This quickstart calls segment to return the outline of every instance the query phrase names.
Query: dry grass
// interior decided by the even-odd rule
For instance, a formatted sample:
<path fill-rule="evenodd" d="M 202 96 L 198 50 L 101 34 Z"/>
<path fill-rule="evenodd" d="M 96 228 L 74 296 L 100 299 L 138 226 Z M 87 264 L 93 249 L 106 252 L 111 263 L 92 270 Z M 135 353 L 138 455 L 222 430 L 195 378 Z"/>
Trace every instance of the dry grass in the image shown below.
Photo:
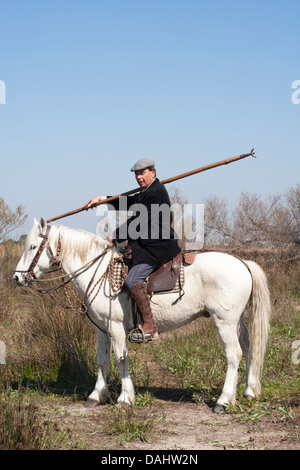
<path fill-rule="evenodd" d="M 13 242 L 0 246 L 0 339 L 6 343 L 7 351 L 6 366 L 0 366 L 2 393 L 0 388 L 0 447 L 9 449 L 66 448 L 66 435 L 49 425 L 48 419 L 40 415 L 35 394 L 57 394 L 83 398 L 93 389 L 95 380 L 96 350 L 96 335 L 94 326 L 78 313 L 67 311 L 51 299 L 29 288 L 16 288 L 10 280 L 23 248 Z M 215 331 L 208 319 L 203 319 L 175 332 L 165 335 L 164 341 L 151 345 L 151 351 L 130 345 L 132 377 L 137 390 L 152 387 L 179 390 L 181 395 L 188 394 L 198 401 L 210 402 L 218 395 L 224 379 L 224 357 Z M 299 307 L 300 303 L 299 280 L 300 267 L 298 262 L 276 264 L 264 263 L 264 257 L 260 254 L 257 260 L 266 269 L 270 286 L 273 310 L 271 325 L 271 332 L 265 367 L 263 382 L 265 396 L 270 400 L 286 400 L 286 404 L 298 404 L 299 395 L 299 370 L 291 361 L 291 343 L 299 338 Z M 109 374 L 111 401 L 115 401 L 120 385 L 120 379 L 113 361 Z M 125 425 L 127 421 L 135 432 L 143 436 L 144 430 L 139 423 L 134 422 L 135 417 L 121 414 L 119 426 L 129 432 Z M 65 296 L 59 293 L 59 303 L 66 304 Z"/>

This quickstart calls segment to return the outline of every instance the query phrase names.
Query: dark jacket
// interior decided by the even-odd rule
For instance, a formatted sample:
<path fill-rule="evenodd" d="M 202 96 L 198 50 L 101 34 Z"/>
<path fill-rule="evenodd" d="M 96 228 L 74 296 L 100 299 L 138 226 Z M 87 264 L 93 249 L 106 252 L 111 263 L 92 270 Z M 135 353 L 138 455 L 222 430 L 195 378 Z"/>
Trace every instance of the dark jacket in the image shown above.
<path fill-rule="evenodd" d="M 116 231 L 115 238 L 118 243 L 128 240 L 128 244 L 132 247 L 134 265 L 144 263 L 155 265 L 166 262 L 176 256 L 181 250 L 175 237 L 174 231 L 171 226 L 172 220 L 172 216 L 170 208 L 171 205 L 168 193 L 164 186 L 156 179 L 148 188 L 132 196 L 127 196 L 127 209 L 135 212 L 133 216 L 128 219 L 126 226 L 122 225 Z M 119 200 L 111 202 L 115 209 L 119 211 Z M 132 206 L 135 204 L 140 204 L 144 207 Z M 124 233 L 128 235 L 124 239 Z M 137 239 L 135 233 L 138 235 Z"/>

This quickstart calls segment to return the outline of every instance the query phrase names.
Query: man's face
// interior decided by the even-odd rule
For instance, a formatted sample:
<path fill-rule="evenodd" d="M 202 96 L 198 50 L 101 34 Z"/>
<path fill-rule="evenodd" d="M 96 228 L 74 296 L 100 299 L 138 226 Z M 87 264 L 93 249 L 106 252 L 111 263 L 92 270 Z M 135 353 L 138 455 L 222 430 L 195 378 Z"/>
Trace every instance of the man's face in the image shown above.
<path fill-rule="evenodd" d="M 151 170 L 147 168 L 147 169 L 136 171 L 135 170 L 135 174 L 136 180 L 140 187 L 143 189 L 147 188 L 152 182 L 155 178 L 155 170 Z"/>

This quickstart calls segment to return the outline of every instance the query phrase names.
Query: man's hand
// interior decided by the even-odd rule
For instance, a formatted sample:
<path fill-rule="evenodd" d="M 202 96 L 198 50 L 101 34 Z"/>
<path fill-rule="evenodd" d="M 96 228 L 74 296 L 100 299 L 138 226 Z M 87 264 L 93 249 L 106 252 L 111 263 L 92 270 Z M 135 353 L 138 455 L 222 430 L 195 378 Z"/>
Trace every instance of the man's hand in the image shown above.
<path fill-rule="evenodd" d="M 82 207 L 87 210 L 89 210 L 88 209 L 96 207 L 100 201 L 102 201 L 104 198 L 100 196 L 91 199 Z"/>

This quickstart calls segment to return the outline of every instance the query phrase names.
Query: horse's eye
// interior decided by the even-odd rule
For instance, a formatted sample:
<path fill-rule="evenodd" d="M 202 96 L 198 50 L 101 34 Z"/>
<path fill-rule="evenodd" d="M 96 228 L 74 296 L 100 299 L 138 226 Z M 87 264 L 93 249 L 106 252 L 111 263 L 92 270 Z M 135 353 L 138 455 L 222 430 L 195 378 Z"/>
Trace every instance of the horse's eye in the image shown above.
<path fill-rule="evenodd" d="M 30 248 L 30 250 L 34 250 L 38 247 L 35 245 L 31 245 Z"/>

